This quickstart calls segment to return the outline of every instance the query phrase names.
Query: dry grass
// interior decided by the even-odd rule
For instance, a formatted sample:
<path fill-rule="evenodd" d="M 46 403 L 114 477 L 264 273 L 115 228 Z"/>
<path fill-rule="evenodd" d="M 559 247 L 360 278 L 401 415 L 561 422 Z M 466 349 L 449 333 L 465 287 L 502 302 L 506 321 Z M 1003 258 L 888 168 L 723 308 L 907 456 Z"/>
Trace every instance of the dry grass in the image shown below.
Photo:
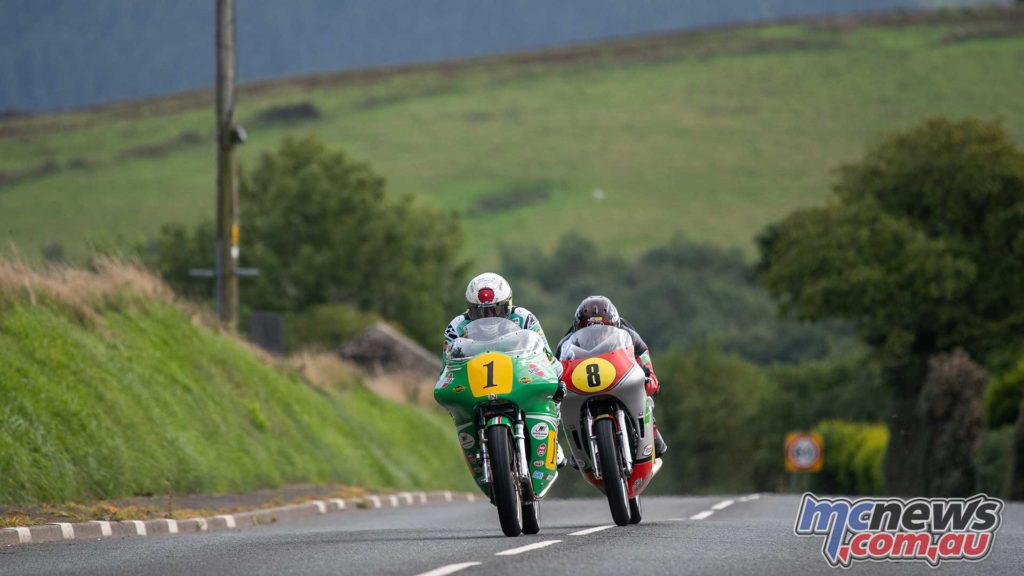
<path fill-rule="evenodd" d="M 356 366 L 344 361 L 334 354 L 326 352 L 304 351 L 293 355 L 288 359 L 288 364 L 302 375 L 305 380 L 315 387 L 322 390 L 345 390 L 353 383 L 362 378 L 362 373 Z"/>
<path fill-rule="evenodd" d="M 11 247 L 7 253 L 0 253 L 0 304 L 26 302 L 33 306 L 45 303 L 55 304 L 70 312 L 72 316 L 86 325 L 103 331 L 102 310 L 107 307 L 135 302 L 158 302 L 171 305 L 182 311 L 194 325 L 213 330 L 246 346 L 267 363 L 273 363 L 273 357 L 237 335 L 224 330 L 212 310 L 178 298 L 165 282 L 138 262 L 127 259 L 96 255 L 91 260 L 91 269 L 76 267 L 66 264 L 42 264 L 30 261 L 20 255 L 15 247 Z"/>
<path fill-rule="evenodd" d="M 94 270 L 87 270 L 66 265 L 51 265 L 43 266 L 31 264 L 14 252 L 6 256 L 0 256 L 0 302 L 27 302 L 34 306 L 44 302 L 55 303 L 67 309 L 80 319 L 95 324 L 101 324 L 98 309 L 129 294 L 148 300 L 176 304 L 176 299 L 171 289 L 161 280 L 136 263 L 107 257 L 97 257 L 94 261 Z"/>
<path fill-rule="evenodd" d="M 434 402 L 432 393 L 433 387 L 436 382 L 436 378 L 424 377 L 421 373 L 407 372 L 401 372 L 385 373 L 381 372 L 373 375 L 369 380 L 366 386 L 381 396 L 409 404 L 436 409 L 438 405 Z"/>

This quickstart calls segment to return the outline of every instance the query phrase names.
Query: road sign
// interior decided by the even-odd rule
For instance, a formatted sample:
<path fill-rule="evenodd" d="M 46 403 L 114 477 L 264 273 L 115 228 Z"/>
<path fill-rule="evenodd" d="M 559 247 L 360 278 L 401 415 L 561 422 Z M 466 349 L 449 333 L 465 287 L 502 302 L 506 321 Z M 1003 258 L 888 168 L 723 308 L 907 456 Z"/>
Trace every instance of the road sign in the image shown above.
<path fill-rule="evenodd" d="M 787 472 L 818 472 L 822 468 L 824 456 L 824 446 L 822 437 L 816 433 L 795 432 L 787 434 L 785 445 L 785 467 Z"/>

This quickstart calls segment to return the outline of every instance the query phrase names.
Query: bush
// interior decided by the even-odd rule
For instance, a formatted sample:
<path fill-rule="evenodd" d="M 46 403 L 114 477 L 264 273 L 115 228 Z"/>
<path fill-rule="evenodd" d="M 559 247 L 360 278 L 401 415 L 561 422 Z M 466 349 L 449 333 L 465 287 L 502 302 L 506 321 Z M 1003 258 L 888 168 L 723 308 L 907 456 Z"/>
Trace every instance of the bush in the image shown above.
<path fill-rule="evenodd" d="M 1015 368 L 993 379 L 986 390 L 984 405 L 985 424 L 987 428 L 994 429 L 1013 424 L 1017 420 L 1018 409 L 1022 400 L 1022 390 L 1024 390 L 1024 359 Z"/>
<path fill-rule="evenodd" d="M 309 347 L 331 350 L 336 349 L 380 319 L 376 314 L 363 312 L 353 307 L 342 304 L 326 304 L 313 307 L 301 313 L 288 316 L 285 322 L 285 343 L 288 350 L 293 351 Z"/>
<path fill-rule="evenodd" d="M 854 421 L 881 421 L 887 416 L 890 404 L 888 387 L 884 383 L 880 364 L 865 354 L 828 362 L 815 361 L 792 365 L 777 365 L 767 368 L 767 374 L 776 387 L 776 392 L 769 400 L 770 416 L 776 424 L 776 428 L 780 434 L 793 429 L 807 429 L 824 420 L 835 419 Z"/>
<path fill-rule="evenodd" d="M 827 420 L 814 427 L 813 431 L 821 435 L 824 442 L 824 464 L 822 470 L 812 480 L 815 491 L 836 494 L 880 495 L 884 490 L 883 461 L 889 437 L 888 428 L 883 424 L 873 424 L 859 423 L 840 420 Z"/>
<path fill-rule="evenodd" d="M 1012 424 L 995 429 L 989 429 L 985 431 L 975 460 L 977 486 L 976 491 L 999 497 L 1008 497 L 1010 472 L 1013 447 L 1014 426 Z"/>
<path fill-rule="evenodd" d="M 683 492 L 735 492 L 766 488 L 763 484 L 767 455 L 762 445 L 765 439 L 759 418 L 765 398 L 771 392 L 768 380 L 759 368 L 734 355 L 729 355 L 710 345 L 703 345 L 687 352 L 672 352 L 657 358 L 655 366 L 662 384 L 661 392 L 656 399 L 656 419 L 671 451 L 666 458 L 664 476 L 658 483 L 658 491 Z"/>

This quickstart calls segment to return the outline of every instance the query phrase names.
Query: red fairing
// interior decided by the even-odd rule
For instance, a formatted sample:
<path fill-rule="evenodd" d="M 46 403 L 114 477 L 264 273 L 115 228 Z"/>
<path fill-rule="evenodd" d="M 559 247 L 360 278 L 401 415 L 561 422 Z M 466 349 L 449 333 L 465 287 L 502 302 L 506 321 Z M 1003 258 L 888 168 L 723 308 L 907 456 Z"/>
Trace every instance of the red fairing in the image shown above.
<path fill-rule="evenodd" d="M 633 471 L 627 483 L 628 498 L 632 498 L 642 493 L 653 477 L 653 460 L 649 459 L 644 462 L 634 463 Z M 587 482 L 596 487 L 603 492 L 605 491 L 603 481 L 596 478 L 592 471 L 587 471 L 584 475 Z"/>
<path fill-rule="evenodd" d="M 653 460 L 649 459 L 646 462 L 634 463 L 633 472 L 629 479 L 627 486 L 628 492 L 628 496 L 632 498 L 641 493 L 653 477 Z"/>
<path fill-rule="evenodd" d="M 575 392 L 583 394 L 589 394 L 589 391 L 581 391 L 573 385 L 572 378 L 573 372 L 577 365 L 592 358 L 602 358 L 608 361 L 614 366 L 616 373 L 615 379 L 612 385 L 605 388 L 602 391 L 608 390 L 618 384 L 619 380 L 630 370 L 635 362 L 633 354 L 633 346 L 627 346 L 627 347 L 603 354 L 574 360 L 562 360 L 563 370 L 561 378 L 568 388 Z"/>

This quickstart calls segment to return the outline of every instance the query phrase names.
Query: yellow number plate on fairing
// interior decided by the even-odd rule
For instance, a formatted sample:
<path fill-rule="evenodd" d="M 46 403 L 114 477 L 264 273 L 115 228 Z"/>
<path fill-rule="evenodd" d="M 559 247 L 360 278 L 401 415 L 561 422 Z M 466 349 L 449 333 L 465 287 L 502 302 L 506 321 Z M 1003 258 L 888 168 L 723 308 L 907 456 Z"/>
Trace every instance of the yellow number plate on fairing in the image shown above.
<path fill-rule="evenodd" d="M 597 393 L 603 391 L 612 386 L 615 381 L 617 374 L 614 364 L 603 358 L 591 358 L 580 363 L 573 370 L 571 377 L 574 388 L 583 393 Z"/>
<path fill-rule="evenodd" d="M 471 393 L 475 397 L 484 397 L 494 394 L 511 394 L 513 383 L 513 363 L 511 357 L 495 352 L 491 352 L 474 357 L 467 364 L 467 377 L 469 381 Z"/>

